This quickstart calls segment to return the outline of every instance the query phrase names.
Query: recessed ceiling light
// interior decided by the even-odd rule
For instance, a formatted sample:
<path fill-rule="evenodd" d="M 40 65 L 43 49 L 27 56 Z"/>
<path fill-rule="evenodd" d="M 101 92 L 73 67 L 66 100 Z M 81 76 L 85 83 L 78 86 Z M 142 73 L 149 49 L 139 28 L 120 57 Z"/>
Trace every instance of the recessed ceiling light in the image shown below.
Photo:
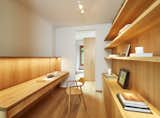
<path fill-rule="evenodd" d="M 82 14 L 84 14 L 84 10 L 82 8 L 81 13 Z"/>

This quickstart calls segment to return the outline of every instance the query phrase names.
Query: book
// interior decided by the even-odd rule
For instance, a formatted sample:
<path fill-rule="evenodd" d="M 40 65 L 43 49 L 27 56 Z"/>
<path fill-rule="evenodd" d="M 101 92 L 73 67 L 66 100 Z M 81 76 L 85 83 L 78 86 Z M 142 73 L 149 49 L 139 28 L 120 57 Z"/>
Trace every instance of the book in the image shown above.
<path fill-rule="evenodd" d="M 143 100 L 139 98 L 136 94 L 130 93 L 124 93 L 120 94 L 120 96 L 121 100 L 122 98 L 123 103 L 128 104 L 133 104 L 137 105 L 146 106 L 146 105 Z"/>
<path fill-rule="evenodd" d="M 132 93 L 124 93 L 120 94 L 117 94 L 117 96 L 122 106 L 125 110 L 139 112 L 147 113 L 151 113 L 151 111 L 147 105 L 148 104 L 143 103 L 145 102 L 139 98 L 139 97 Z"/>
<path fill-rule="evenodd" d="M 117 95 L 117 96 L 122 105 L 126 107 L 130 107 L 141 108 L 148 108 L 148 107 L 144 102 L 144 105 L 137 104 L 131 103 L 126 103 L 124 100 L 123 96 L 120 94 Z"/>
<path fill-rule="evenodd" d="M 128 44 L 128 45 L 125 52 L 125 56 L 128 57 L 129 55 L 130 50 L 131 46 L 131 44 Z"/>
<path fill-rule="evenodd" d="M 130 111 L 138 112 L 147 113 L 151 113 L 151 111 L 148 107 L 148 109 L 144 109 L 131 107 L 124 107 L 125 110 Z"/>

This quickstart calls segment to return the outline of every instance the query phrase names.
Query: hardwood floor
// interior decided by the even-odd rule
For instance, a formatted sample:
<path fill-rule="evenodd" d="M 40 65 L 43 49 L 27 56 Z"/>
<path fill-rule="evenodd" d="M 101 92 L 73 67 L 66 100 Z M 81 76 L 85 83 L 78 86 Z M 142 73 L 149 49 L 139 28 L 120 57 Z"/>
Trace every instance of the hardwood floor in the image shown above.
<path fill-rule="evenodd" d="M 95 82 L 86 82 L 83 88 L 84 96 L 85 94 L 85 99 L 87 107 L 87 112 L 85 109 L 83 105 L 83 102 L 80 102 L 80 100 L 78 96 L 73 96 L 71 99 L 72 103 L 71 104 L 71 112 L 68 116 L 67 111 L 67 96 L 65 92 L 65 89 L 61 88 L 55 88 L 48 96 L 41 100 L 41 101 L 25 112 L 20 116 L 16 116 L 16 117 L 23 118 L 106 118 L 104 106 L 103 97 L 102 93 L 96 92 L 95 87 Z"/>

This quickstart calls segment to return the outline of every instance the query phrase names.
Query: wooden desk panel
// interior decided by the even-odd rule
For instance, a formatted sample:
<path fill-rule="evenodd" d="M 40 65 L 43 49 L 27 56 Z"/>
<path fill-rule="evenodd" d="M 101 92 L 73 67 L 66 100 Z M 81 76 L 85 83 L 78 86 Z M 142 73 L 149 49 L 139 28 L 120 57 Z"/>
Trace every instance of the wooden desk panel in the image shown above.
<path fill-rule="evenodd" d="M 15 86 L 4 90 L 0 91 L 0 110 L 5 112 L 6 113 L 7 111 L 7 117 L 10 118 L 17 114 L 18 113 L 31 104 L 42 96 L 46 94 L 47 92 L 51 90 L 62 81 L 69 76 L 67 72 L 61 72 L 59 76 L 54 78 L 50 80 L 44 80 L 45 76 L 40 77 L 26 82 Z"/>

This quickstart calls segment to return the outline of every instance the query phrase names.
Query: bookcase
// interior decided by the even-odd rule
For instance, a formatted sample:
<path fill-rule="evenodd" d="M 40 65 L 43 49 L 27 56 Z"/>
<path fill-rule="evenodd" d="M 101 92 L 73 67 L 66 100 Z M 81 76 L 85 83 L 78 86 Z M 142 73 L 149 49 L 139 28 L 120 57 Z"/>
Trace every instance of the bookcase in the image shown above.
<path fill-rule="evenodd" d="M 112 63 L 112 72 L 118 75 L 120 68 L 124 68 L 129 70 L 130 72 L 130 78 L 128 90 L 135 91 L 138 93 L 157 109 L 160 111 L 160 93 L 159 95 L 160 87 L 160 0 L 133 0 L 135 1 L 130 0 L 126 0 L 117 15 L 109 32 L 105 39 L 105 41 L 110 41 L 110 43 L 106 45 L 105 50 L 111 49 L 112 50 L 112 54 L 118 54 L 122 53 L 125 48 L 129 43 L 131 46 L 130 52 L 133 53 L 135 52 L 135 47 L 139 46 L 143 46 L 144 48 L 144 52 L 152 52 L 154 56 L 152 57 L 105 57 L 106 62 L 111 61 Z M 123 28 L 126 24 L 130 24 L 130 26 L 121 33 L 119 35 L 119 30 Z"/>

